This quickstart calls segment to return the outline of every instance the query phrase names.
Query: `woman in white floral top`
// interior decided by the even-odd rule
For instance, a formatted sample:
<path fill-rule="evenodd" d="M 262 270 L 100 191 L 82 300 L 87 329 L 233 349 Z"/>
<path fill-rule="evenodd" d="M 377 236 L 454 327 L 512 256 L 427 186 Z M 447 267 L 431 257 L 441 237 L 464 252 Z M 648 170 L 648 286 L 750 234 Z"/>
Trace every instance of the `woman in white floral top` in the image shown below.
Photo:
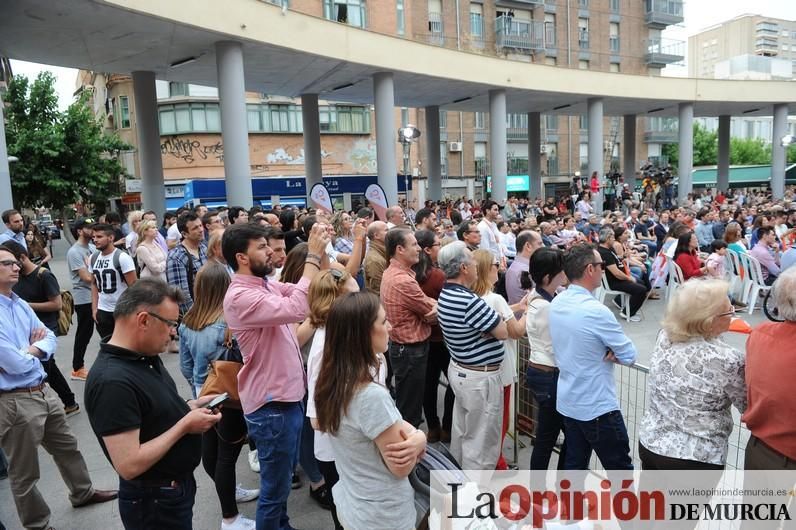
<path fill-rule="evenodd" d="M 707 280 L 695 279 L 687 282 L 675 293 L 668 306 L 651 360 L 649 379 L 649 405 L 642 422 L 639 437 L 639 453 L 644 470 L 696 469 L 719 470 L 724 468 L 728 449 L 728 440 L 733 428 L 731 405 L 743 413 L 747 404 L 744 354 L 723 342 L 719 336 L 728 330 L 734 311 L 729 299 L 727 282 L 714 279 Z"/>

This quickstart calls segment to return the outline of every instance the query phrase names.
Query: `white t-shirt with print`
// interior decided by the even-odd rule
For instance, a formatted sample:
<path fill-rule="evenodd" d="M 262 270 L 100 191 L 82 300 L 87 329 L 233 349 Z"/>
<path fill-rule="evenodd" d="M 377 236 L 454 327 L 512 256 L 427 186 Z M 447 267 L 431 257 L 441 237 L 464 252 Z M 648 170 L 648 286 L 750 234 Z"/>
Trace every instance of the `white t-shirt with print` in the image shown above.
<path fill-rule="evenodd" d="M 122 272 L 126 274 L 131 271 L 135 271 L 135 266 L 132 258 L 126 253 L 116 248 L 114 251 L 106 255 L 99 255 L 93 265 L 89 263 L 88 271 L 93 274 L 98 291 L 98 309 L 107 312 L 113 312 L 116 304 L 120 296 L 128 287 L 124 278 L 119 275 L 119 271 L 114 266 L 114 254 L 119 252 L 119 265 Z"/>

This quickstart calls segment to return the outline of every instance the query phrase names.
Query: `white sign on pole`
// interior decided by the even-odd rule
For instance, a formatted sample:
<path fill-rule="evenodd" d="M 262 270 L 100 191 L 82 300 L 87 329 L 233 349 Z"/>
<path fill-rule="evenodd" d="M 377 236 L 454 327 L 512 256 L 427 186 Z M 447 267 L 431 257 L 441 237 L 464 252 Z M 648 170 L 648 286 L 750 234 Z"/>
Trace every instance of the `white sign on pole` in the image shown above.
<path fill-rule="evenodd" d="M 138 179 L 127 179 L 125 182 L 126 186 L 125 188 L 127 193 L 138 193 L 142 192 L 142 180 Z"/>

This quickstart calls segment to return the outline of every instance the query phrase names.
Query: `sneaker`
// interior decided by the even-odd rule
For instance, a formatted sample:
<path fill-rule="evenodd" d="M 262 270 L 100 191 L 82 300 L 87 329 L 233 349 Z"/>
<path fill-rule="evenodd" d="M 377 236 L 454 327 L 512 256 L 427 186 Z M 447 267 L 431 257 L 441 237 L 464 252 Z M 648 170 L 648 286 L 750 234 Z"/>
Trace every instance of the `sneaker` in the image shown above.
<path fill-rule="evenodd" d="M 79 369 L 79 370 L 71 372 L 71 380 L 73 380 L 86 381 L 88 374 L 88 370 L 84 367 L 83 367 Z"/>
<path fill-rule="evenodd" d="M 301 478 L 298 473 L 294 472 L 292 476 L 291 490 L 292 489 L 300 489 L 303 485 L 302 479 Z"/>
<path fill-rule="evenodd" d="M 238 503 L 242 503 L 249 502 L 258 498 L 260 491 L 259 489 L 250 489 L 252 490 L 242 488 L 241 485 L 237 485 L 235 493 L 236 501 Z"/>
<path fill-rule="evenodd" d="M 71 416 L 76 414 L 80 412 L 80 408 L 79 404 L 75 403 L 74 405 L 70 406 L 64 407 L 64 411 L 66 415 L 67 416 Z"/>
<path fill-rule="evenodd" d="M 231 523 L 225 523 L 222 519 L 221 530 L 254 530 L 256 527 L 256 523 L 255 521 L 244 516 L 239 514 L 235 520 Z"/>
<path fill-rule="evenodd" d="M 642 320 L 640 316 L 636 315 L 634 315 L 630 317 L 629 321 L 632 322 L 639 322 Z"/>
<path fill-rule="evenodd" d="M 252 471 L 259 474 L 260 470 L 260 466 L 257 449 L 249 451 L 248 455 L 248 459 L 249 465 Z"/>

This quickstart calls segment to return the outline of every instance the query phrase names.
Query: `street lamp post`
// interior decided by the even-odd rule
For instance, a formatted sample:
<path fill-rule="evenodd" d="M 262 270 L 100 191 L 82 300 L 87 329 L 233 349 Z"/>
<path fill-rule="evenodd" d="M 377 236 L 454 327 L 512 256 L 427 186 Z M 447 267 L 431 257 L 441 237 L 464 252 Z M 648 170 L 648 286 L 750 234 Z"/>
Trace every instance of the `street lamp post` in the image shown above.
<path fill-rule="evenodd" d="M 420 130 L 411 124 L 407 124 L 406 126 L 399 129 L 398 132 L 398 142 L 402 144 L 403 148 L 403 166 L 405 185 L 405 194 L 407 205 L 409 205 L 409 189 L 410 155 L 411 144 L 419 138 L 421 134 Z"/>

